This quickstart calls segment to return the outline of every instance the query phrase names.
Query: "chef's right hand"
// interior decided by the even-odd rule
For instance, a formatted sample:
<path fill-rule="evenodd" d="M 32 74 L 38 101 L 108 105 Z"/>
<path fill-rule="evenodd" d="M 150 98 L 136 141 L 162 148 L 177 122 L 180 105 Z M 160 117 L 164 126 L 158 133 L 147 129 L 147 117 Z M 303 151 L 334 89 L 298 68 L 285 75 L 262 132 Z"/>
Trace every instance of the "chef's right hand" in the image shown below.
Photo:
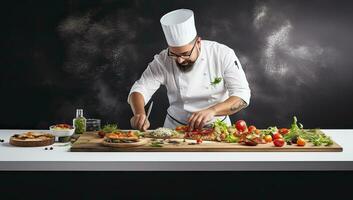
<path fill-rule="evenodd" d="M 141 131 L 145 131 L 150 127 L 150 123 L 148 119 L 146 119 L 146 115 L 144 114 L 138 114 L 134 115 L 130 120 L 130 123 L 133 129 L 137 129 Z"/>

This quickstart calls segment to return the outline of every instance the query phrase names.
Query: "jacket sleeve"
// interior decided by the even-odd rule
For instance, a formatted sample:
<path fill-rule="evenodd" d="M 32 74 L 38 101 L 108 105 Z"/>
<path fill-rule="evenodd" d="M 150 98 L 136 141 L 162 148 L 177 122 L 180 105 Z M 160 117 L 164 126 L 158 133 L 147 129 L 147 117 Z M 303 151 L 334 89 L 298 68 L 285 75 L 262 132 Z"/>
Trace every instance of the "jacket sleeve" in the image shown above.
<path fill-rule="evenodd" d="M 225 56 L 223 60 L 224 72 L 223 76 L 225 84 L 225 86 L 228 90 L 229 96 L 235 96 L 239 97 L 243 100 L 249 105 L 250 101 L 251 93 L 247 79 L 241 64 L 238 58 L 232 49 L 229 48 L 227 52 L 226 51 Z"/>
<path fill-rule="evenodd" d="M 144 98 L 145 106 L 151 98 L 152 96 L 160 86 L 162 84 L 164 84 L 165 78 L 165 74 L 163 69 L 164 65 L 163 65 L 159 55 L 155 55 L 153 61 L 150 63 L 141 76 L 140 79 L 135 82 L 132 87 L 129 93 L 127 101 L 130 105 L 130 97 L 131 93 L 136 92 L 137 92 L 141 93 Z"/>

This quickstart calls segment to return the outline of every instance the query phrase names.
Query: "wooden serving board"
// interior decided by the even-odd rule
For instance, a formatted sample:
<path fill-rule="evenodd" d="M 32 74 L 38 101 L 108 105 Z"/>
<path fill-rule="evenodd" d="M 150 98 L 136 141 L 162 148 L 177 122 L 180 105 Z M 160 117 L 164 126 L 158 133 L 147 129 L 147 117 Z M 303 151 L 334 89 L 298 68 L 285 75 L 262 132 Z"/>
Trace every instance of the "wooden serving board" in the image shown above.
<path fill-rule="evenodd" d="M 55 140 L 55 137 L 46 139 L 24 139 L 26 140 L 15 138 L 16 137 L 11 137 L 10 140 L 10 144 L 15 146 L 24 147 L 33 147 L 48 146 L 54 144 Z"/>
<path fill-rule="evenodd" d="M 308 143 L 303 147 L 295 145 L 286 145 L 283 147 L 275 147 L 272 143 L 264 144 L 260 144 L 256 146 L 246 146 L 241 144 L 235 143 L 224 143 L 208 141 L 205 141 L 201 144 L 193 145 L 189 145 L 190 142 L 195 142 L 195 140 L 187 140 L 183 143 L 183 139 L 172 139 L 175 140 L 180 141 L 180 144 L 171 144 L 166 142 L 169 140 L 165 140 L 165 144 L 161 145 L 164 147 L 152 147 L 151 145 L 152 139 L 148 138 L 147 144 L 141 146 L 126 148 L 122 148 L 110 147 L 102 145 L 103 139 L 98 137 L 97 133 L 93 132 L 86 132 L 80 136 L 78 140 L 72 145 L 71 150 L 73 152 L 111 152 L 115 151 L 120 152 L 342 152 L 342 147 L 336 143 L 330 146 L 315 146 L 312 144 Z"/>

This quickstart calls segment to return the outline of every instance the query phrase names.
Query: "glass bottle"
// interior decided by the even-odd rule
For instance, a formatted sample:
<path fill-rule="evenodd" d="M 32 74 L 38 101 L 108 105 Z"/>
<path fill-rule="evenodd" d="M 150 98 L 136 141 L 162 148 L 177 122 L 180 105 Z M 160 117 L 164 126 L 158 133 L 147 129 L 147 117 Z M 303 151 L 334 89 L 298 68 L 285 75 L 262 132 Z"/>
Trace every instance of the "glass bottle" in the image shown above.
<path fill-rule="evenodd" d="M 87 120 L 86 119 L 83 115 L 83 109 L 76 109 L 76 118 L 73 119 L 73 125 L 75 129 L 75 133 L 77 134 L 81 134 L 85 132 L 86 132 L 86 124 Z"/>

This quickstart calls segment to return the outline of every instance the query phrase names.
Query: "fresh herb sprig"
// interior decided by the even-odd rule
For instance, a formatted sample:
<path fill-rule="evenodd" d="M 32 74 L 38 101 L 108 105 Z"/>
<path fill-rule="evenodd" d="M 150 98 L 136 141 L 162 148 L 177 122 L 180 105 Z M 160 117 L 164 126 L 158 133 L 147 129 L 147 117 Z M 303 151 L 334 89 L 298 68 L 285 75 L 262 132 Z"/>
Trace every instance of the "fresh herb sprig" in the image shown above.
<path fill-rule="evenodd" d="M 220 77 L 216 77 L 211 83 L 212 86 L 214 86 L 218 84 L 222 81 L 222 78 Z"/>

